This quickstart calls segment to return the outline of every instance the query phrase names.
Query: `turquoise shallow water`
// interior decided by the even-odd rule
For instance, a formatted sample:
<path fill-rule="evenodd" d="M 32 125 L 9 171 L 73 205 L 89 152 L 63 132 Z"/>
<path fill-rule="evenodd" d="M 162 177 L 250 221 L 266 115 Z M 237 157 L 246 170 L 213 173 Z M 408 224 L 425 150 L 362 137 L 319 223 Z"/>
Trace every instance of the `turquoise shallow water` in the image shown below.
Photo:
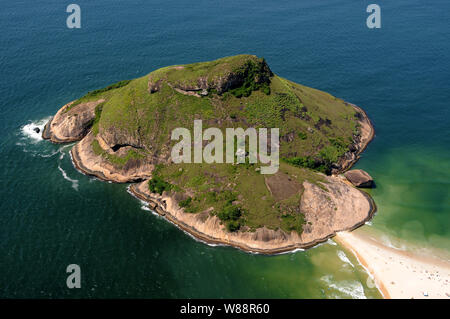
<path fill-rule="evenodd" d="M 82 9 L 82 30 L 70 30 L 65 27 L 65 4 L 55 1 L 44 1 L 31 5 L 27 1 L 2 2 L 0 14 L 0 161 L 0 180 L 2 187 L 0 208 L 0 297 L 154 297 L 214 297 L 333 298 L 380 297 L 355 259 L 331 242 L 304 252 L 269 257 L 249 254 L 227 247 L 210 247 L 193 239 L 162 219 L 143 209 L 141 203 L 126 192 L 127 185 L 104 183 L 80 174 L 72 166 L 68 152 L 71 146 L 54 145 L 38 139 L 29 129 L 57 111 L 59 107 L 89 91 L 123 79 L 139 77 L 161 66 L 214 59 L 226 55 L 250 53 L 265 57 L 275 73 L 300 83 L 321 89 L 363 107 L 374 122 L 377 135 L 356 166 L 367 170 L 376 179 L 377 187 L 370 191 L 379 208 L 373 222 L 361 229 L 376 232 L 384 241 L 408 243 L 419 247 L 449 250 L 450 232 L 450 113 L 448 105 L 450 76 L 449 7 L 447 0 L 382 2 L 382 29 L 370 31 L 365 25 L 367 0 L 356 3 L 338 0 L 316 1 L 286 1 L 279 5 L 269 1 L 226 2 L 198 1 L 195 6 L 182 1 L 77 1 Z M 65 267 L 72 263 L 80 264 L 82 272 L 82 289 L 67 290 Z"/>

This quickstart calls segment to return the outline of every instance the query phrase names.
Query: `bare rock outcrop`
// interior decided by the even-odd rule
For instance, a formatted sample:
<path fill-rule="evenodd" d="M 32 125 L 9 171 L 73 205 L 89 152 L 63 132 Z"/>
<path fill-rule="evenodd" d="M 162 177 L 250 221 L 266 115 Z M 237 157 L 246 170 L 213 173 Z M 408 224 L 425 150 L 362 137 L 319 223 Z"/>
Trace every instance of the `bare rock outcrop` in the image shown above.
<path fill-rule="evenodd" d="M 363 170 L 359 169 L 354 169 L 356 170 L 350 170 L 344 173 L 344 175 L 347 179 L 347 180 L 351 182 L 354 186 L 362 188 L 369 188 L 373 187 L 373 179 L 368 173 Z"/>
<path fill-rule="evenodd" d="M 81 140 L 89 131 L 95 117 L 95 107 L 106 100 L 101 99 L 93 102 L 82 103 L 72 106 L 74 102 L 71 102 L 63 106 L 49 122 L 45 125 L 42 135 L 44 139 L 48 139 L 55 143 L 66 143 Z"/>
<path fill-rule="evenodd" d="M 101 129 L 99 134 L 107 145 L 111 148 L 117 149 L 126 146 L 130 146 L 136 148 L 143 148 L 144 146 L 138 133 L 138 131 L 134 132 L 129 132 L 128 130 L 122 129 L 113 126 L 111 127 Z"/>
<path fill-rule="evenodd" d="M 357 162 L 360 157 L 360 155 L 365 149 L 375 136 L 375 130 L 369 118 L 363 109 L 351 103 L 346 103 L 352 106 L 356 111 L 355 115 L 358 121 L 359 127 L 359 133 L 353 136 L 354 142 L 350 145 L 349 150 L 337 161 L 339 162 L 333 164 L 332 174 L 339 174 L 345 171 L 350 168 L 353 164 Z"/>
<path fill-rule="evenodd" d="M 363 224 L 370 219 L 375 209 L 374 201 L 362 192 L 346 183 L 339 176 L 325 177 L 326 181 L 322 187 L 307 182 L 303 182 L 304 190 L 300 205 L 301 209 L 305 216 L 306 220 L 303 233 L 300 235 L 294 231 L 287 233 L 279 229 L 275 230 L 264 227 L 251 231 L 240 230 L 236 232 L 229 232 L 217 217 L 211 215 L 207 212 L 193 214 L 185 212 L 178 204 L 179 196 L 165 192 L 161 195 L 150 192 L 147 181 L 131 185 L 130 192 L 137 197 L 147 202 L 156 212 L 188 233 L 201 240 L 211 244 L 230 245 L 248 251 L 269 254 L 275 254 L 298 249 L 309 248 L 330 238 L 340 231 L 353 229 Z"/>
<path fill-rule="evenodd" d="M 370 219 L 375 209 L 375 205 L 372 199 L 364 193 L 357 189 L 345 183 L 342 177 L 336 176 L 327 177 L 327 183 L 323 185 L 325 189 L 309 182 L 304 182 L 304 191 L 301 200 L 301 210 L 305 217 L 306 223 L 303 228 L 302 239 L 307 242 L 332 236 L 338 231 L 347 230 L 351 230 L 360 226 Z"/>
<path fill-rule="evenodd" d="M 97 178 L 108 181 L 113 181 L 118 183 L 135 182 L 143 180 L 151 177 L 151 173 L 155 167 L 144 158 L 143 159 L 129 160 L 126 165 L 122 166 L 121 167 L 113 164 L 102 155 L 96 154 L 92 148 L 92 142 L 96 139 L 100 146 L 104 149 L 107 154 L 120 156 L 125 150 L 119 150 L 116 152 L 108 148 L 108 146 L 99 138 L 94 137 L 91 132 L 72 148 L 71 153 L 74 165 L 85 174 L 97 177 Z"/>
<path fill-rule="evenodd" d="M 149 92 L 152 93 L 158 92 L 164 82 L 177 91 L 183 94 L 200 97 L 208 94 L 208 91 L 213 90 L 219 95 L 224 93 L 229 90 L 242 86 L 248 79 L 258 84 L 270 83 L 270 78 L 273 74 L 268 65 L 264 59 L 256 59 L 249 58 L 247 62 L 243 66 L 220 75 L 215 75 L 210 77 L 206 76 L 200 76 L 193 81 L 171 80 L 166 76 L 156 79 L 150 74 L 148 85 Z M 176 66 L 169 69 L 169 70 L 183 73 L 186 67 L 182 66 Z M 177 78 L 183 78 L 181 76 Z"/>

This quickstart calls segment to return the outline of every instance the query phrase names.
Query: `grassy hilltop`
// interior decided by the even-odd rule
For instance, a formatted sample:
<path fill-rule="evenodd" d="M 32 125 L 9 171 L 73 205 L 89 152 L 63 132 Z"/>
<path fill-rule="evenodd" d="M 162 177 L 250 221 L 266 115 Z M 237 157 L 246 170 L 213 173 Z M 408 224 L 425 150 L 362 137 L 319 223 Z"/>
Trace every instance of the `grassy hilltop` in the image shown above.
<path fill-rule="evenodd" d="M 215 214 L 225 223 L 229 231 L 252 230 L 264 226 L 273 229 L 302 232 L 304 220 L 299 204 L 302 194 L 302 182 L 307 181 L 323 187 L 324 176 L 317 172 L 329 174 L 341 157 L 351 150 L 359 133 L 358 112 L 350 105 L 330 94 L 295 83 L 273 74 L 265 60 L 251 55 L 240 55 L 209 62 L 167 67 L 155 71 L 146 76 L 129 81 L 122 81 L 103 89 L 90 92 L 67 108 L 66 113 L 78 105 L 105 99 L 95 107 L 95 117 L 90 121 L 94 138 L 91 145 L 93 152 L 118 169 L 138 166 L 144 162 L 152 162 L 157 166 L 148 185 L 153 192 L 160 193 L 164 191 L 172 192 L 186 212 Z M 203 129 L 210 127 L 226 128 L 231 127 L 280 128 L 280 155 L 281 163 L 279 172 L 272 176 L 261 175 L 258 170 L 259 164 L 173 164 L 168 161 L 171 148 L 177 141 L 170 141 L 171 130 L 178 127 L 193 128 L 194 119 L 203 119 Z M 104 143 L 99 143 L 99 136 Z M 120 151 L 126 147 L 127 152 Z"/>

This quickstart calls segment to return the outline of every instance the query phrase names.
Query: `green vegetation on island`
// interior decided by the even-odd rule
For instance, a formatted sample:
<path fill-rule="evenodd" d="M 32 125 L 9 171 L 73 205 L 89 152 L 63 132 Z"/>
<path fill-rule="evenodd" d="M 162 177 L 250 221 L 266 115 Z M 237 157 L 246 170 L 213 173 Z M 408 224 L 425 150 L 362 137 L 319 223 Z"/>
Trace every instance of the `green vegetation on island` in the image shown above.
<path fill-rule="evenodd" d="M 160 195 L 164 193 L 177 194 L 183 198 L 177 203 L 185 212 L 194 214 L 206 212 L 219 218 L 229 231 L 245 230 L 254 231 L 259 228 L 280 229 L 288 233 L 294 231 L 301 233 L 306 221 L 300 208 L 304 182 L 308 181 L 326 190 L 324 177 L 321 173 L 330 174 L 334 168 L 339 170 L 339 162 L 358 142 L 360 114 L 349 104 L 327 93 L 298 84 L 273 74 L 264 60 L 251 55 L 240 55 L 208 62 L 166 67 L 131 81 L 122 81 L 102 89 L 91 92 L 71 105 L 101 100 L 106 100 L 96 107 L 92 128 L 94 138 L 91 144 L 93 152 L 115 167 L 122 169 L 137 166 L 141 163 L 153 163 L 156 167 L 148 184 L 149 190 Z M 175 164 L 170 162 L 170 152 L 175 142 L 170 139 L 173 128 L 183 127 L 192 131 L 195 118 L 203 120 L 203 128 L 216 127 L 225 132 L 225 128 L 280 128 L 280 169 L 275 175 L 261 175 L 258 164 Z M 105 150 L 99 142 L 100 137 L 109 149 Z"/>

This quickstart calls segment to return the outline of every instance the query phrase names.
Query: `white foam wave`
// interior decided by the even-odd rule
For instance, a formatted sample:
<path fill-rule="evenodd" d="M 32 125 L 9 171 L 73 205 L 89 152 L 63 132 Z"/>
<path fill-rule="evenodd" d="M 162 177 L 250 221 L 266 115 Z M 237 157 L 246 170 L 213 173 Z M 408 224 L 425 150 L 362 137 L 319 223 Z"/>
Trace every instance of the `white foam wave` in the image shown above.
<path fill-rule="evenodd" d="M 334 240 L 330 239 L 328 239 L 327 243 L 333 246 L 336 246 L 337 244 Z"/>
<path fill-rule="evenodd" d="M 145 211 L 148 211 L 153 215 L 157 217 L 162 218 L 157 212 L 153 210 L 148 207 L 147 203 L 144 202 L 140 200 L 142 205 L 141 204 L 141 209 Z"/>
<path fill-rule="evenodd" d="M 338 252 L 337 250 L 337 254 L 340 260 L 347 264 L 351 265 L 354 268 L 355 267 L 343 251 L 339 250 Z"/>
<path fill-rule="evenodd" d="M 39 155 L 39 156 L 44 158 L 53 157 L 55 154 L 56 156 L 59 152 L 61 154 L 59 158 L 60 158 L 61 161 L 64 157 L 65 153 L 63 151 L 67 148 L 72 146 L 74 144 L 70 144 L 62 146 L 59 149 L 49 154 L 36 154 Z"/>
<path fill-rule="evenodd" d="M 388 236 L 384 235 L 383 234 L 380 238 L 382 243 L 387 246 L 394 249 L 399 250 L 406 250 L 406 247 L 403 245 L 402 245 L 399 247 L 395 245 L 394 244 Z"/>
<path fill-rule="evenodd" d="M 63 178 L 71 182 L 72 183 L 72 187 L 77 191 L 78 191 L 78 182 L 80 181 L 72 179 L 69 177 L 68 176 L 64 170 L 58 165 L 58 169 L 61 171 Z"/>
<path fill-rule="evenodd" d="M 49 154 L 36 154 L 39 155 L 39 156 L 44 158 L 53 157 L 55 155 L 57 155 L 60 151 L 58 150 Z M 28 152 L 25 150 L 24 148 L 24 152 Z"/>
<path fill-rule="evenodd" d="M 354 299 L 367 299 L 367 298 L 364 293 L 364 288 L 362 284 L 360 282 L 356 281 L 345 281 L 335 282 L 332 280 L 332 276 L 325 276 L 321 278 L 321 280 L 327 283 L 328 287 L 336 290 L 344 294 L 349 296 Z"/>
<path fill-rule="evenodd" d="M 50 117 L 48 117 L 38 121 L 29 123 L 25 125 L 21 128 L 22 135 L 27 138 L 31 139 L 31 141 L 37 142 L 43 140 L 42 135 L 43 130 L 46 123 L 49 121 Z M 39 128 L 39 133 L 35 132 L 35 128 Z"/>
<path fill-rule="evenodd" d="M 59 153 L 62 148 L 56 151 L 52 151 L 47 148 L 41 148 L 40 146 L 36 145 L 43 140 L 42 133 L 46 123 L 50 120 L 51 117 L 47 117 L 37 121 L 31 121 L 27 124 L 21 127 L 20 130 L 17 134 L 19 140 L 15 145 L 22 147 L 22 151 L 30 154 L 34 157 L 38 156 L 40 157 L 47 158 L 52 157 Z M 34 130 L 39 127 L 39 133 Z"/>

